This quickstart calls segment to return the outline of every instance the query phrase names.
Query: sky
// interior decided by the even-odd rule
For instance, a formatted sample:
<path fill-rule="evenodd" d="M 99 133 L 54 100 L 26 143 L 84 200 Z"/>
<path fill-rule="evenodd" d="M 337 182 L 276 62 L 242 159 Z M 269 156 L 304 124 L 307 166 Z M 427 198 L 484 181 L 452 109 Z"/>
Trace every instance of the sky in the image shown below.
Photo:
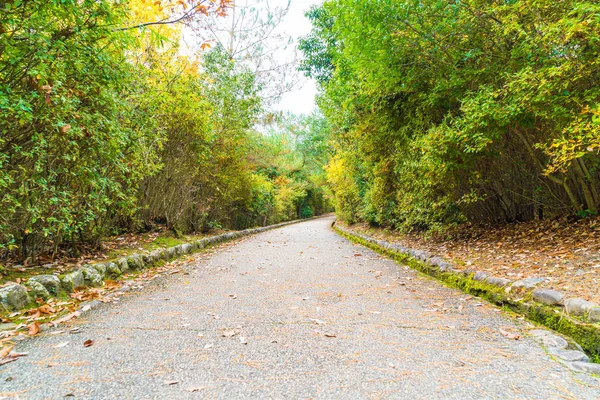
<path fill-rule="evenodd" d="M 317 92 L 315 80 L 303 78 L 303 83 L 300 87 L 283 95 L 280 102 L 274 107 L 281 111 L 289 111 L 296 114 L 308 114 L 316 108 L 314 99 Z M 309 9 L 311 5 L 321 4 L 323 0 L 291 0 L 290 9 L 283 22 L 280 28 L 297 39 L 308 34 L 311 29 L 310 21 L 304 16 L 304 12 Z M 283 7 L 287 4 L 287 0 L 268 0 L 272 6 L 279 6 Z"/>
<path fill-rule="evenodd" d="M 268 7 L 272 9 L 286 7 L 289 1 L 290 5 L 288 12 L 281 23 L 277 27 L 274 34 L 283 33 L 290 36 L 294 39 L 294 43 L 286 49 L 280 48 L 275 55 L 275 60 L 283 66 L 293 59 L 301 57 L 301 53 L 297 49 L 297 40 L 311 32 L 311 22 L 303 15 L 311 6 L 321 4 L 323 0 L 240 0 L 240 4 L 246 6 L 251 5 L 260 9 Z M 309 114 L 316 108 L 315 99 L 317 92 L 316 84 L 314 80 L 307 78 L 300 71 L 293 80 L 300 80 L 291 91 L 283 94 L 278 103 L 268 105 L 269 111 L 282 111 L 297 114 Z M 197 51 L 199 43 L 211 37 L 210 31 L 206 30 L 198 32 L 208 32 L 208 37 L 196 36 L 197 32 L 184 28 L 184 34 L 182 38 L 181 48 L 184 53 Z M 227 17 L 223 20 L 216 18 L 227 35 L 230 23 Z"/>

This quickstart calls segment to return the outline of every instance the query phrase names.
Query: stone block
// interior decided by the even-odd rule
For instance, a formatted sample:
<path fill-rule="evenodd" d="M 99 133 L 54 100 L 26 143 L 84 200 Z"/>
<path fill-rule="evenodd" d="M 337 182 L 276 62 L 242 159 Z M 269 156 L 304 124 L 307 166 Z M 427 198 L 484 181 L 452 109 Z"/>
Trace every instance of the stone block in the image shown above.
<path fill-rule="evenodd" d="M 533 299 L 541 303 L 548 305 L 562 305 L 564 302 L 564 297 L 563 293 L 554 290 L 548 289 L 535 289 L 532 293 Z"/>
<path fill-rule="evenodd" d="M 33 277 L 29 278 L 28 283 L 37 282 L 43 285 L 50 294 L 55 296 L 59 294 L 61 283 L 60 279 L 54 275 L 38 275 Z"/>

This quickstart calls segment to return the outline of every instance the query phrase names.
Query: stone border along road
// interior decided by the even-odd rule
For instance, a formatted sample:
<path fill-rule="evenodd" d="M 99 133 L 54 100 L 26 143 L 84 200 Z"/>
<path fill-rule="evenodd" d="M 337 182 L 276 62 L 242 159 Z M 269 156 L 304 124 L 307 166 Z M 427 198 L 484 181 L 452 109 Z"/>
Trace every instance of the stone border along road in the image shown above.
<path fill-rule="evenodd" d="M 396 398 L 403 399 L 599 399 L 600 393 L 598 379 L 586 373 L 575 373 L 557 361 L 524 332 L 529 324 L 434 280 L 336 235 L 329 227 L 331 219 L 318 219 L 258 234 L 214 252 L 194 255 L 179 274 L 160 276 L 139 292 L 124 293 L 118 304 L 107 303 L 66 324 L 18 344 L 15 350 L 29 355 L 0 367 L 0 398 L 41 399 L 71 397 L 78 399 L 190 399 L 285 398 L 354 399 Z M 522 333 L 522 340 L 512 340 L 501 332 Z"/>
<path fill-rule="evenodd" d="M 0 288 L 0 308 L 8 312 L 20 310 L 36 305 L 33 300 L 40 298 L 47 300 L 52 297 L 57 296 L 62 292 L 70 293 L 79 288 L 103 286 L 105 279 L 114 279 L 129 271 L 134 271 L 148 268 L 161 261 L 171 261 L 182 256 L 187 255 L 213 245 L 245 236 L 254 234 L 315 218 L 320 218 L 324 216 L 318 216 L 313 218 L 289 221 L 268 226 L 229 232 L 219 235 L 204 238 L 194 242 L 182 244 L 168 248 L 155 250 L 151 252 L 138 253 L 123 257 L 113 262 L 98 263 L 85 265 L 76 270 L 61 276 L 51 275 L 38 275 L 31 277 L 23 286 L 16 283 Z"/>
<path fill-rule="evenodd" d="M 597 325 L 586 324 L 571 318 L 571 315 L 582 316 L 582 312 L 573 312 L 576 303 L 583 308 L 588 302 L 590 311 L 600 307 L 582 299 L 568 299 L 565 303 L 561 293 L 552 290 L 535 289 L 536 284 L 542 282 L 545 278 L 528 278 L 514 282 L 501 278 L 494 277 L 487 273 L 473 270 L 461 271 L 453 268 L 451 264 L 424 251 L 411 249 L 358 233 L 333 223 L 334 230 L 352 241 L 361 243 L 380 253 L 390 256 L 402 263 L 406 263 L 421 272 L 436 278 L 465 291 L 487 299 L 496 304 L 506 306 L 528 317 L 534 321 L 565 333 L 569 337 L 582 342 L 596 359 L 600 358 L 600 330 Z M 547 348 L 549 353 L 573 370 L 589 372 L 600 375 L 600 364 L 592 363 L 582 347 L 574 341 L 570 343 L 562 337 L 544 330 L 534 330 L 529 333 Z M 559 310 L 550 306 L 563 306 L 566 313 L 557 314 Z"/>

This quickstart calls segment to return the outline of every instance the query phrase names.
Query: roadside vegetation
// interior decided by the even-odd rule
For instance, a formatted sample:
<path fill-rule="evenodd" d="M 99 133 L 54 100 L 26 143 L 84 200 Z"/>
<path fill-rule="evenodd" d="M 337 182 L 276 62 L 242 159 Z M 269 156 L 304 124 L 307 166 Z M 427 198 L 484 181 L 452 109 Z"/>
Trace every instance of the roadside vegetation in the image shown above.
<path fill-rule="evenodd" d="M 600 4 L 592 0 L 446 1 L 396 1 L 328 0 L 308 13 L 313 25 L 312 33 L 304 38 L 300 46 L 305 56 L 301 69 L 318 81 L 321 92 L 317 103 L 332 127 L 334 154 L 326 169 L 339 216 L 349 222 L 364 221 L 405 231 L 436 230 L 464 222 L 495 224 L 518 222 L 575 215 L 581 218 L 598 216 L 600 200 Z"/>
<path fill-rule="evenodd" d="M 230 56 L 226 47 L 216 40 L 201 41 L 191 48 L 181 41 L 184 29 L 193 29 L 211 18 L 224 18 L 234 5 L 231 0 L 173 1 L 128 0 L 72 1 L 12 0 L 0 5 L 0 216 L 0 263 L 13 262 L 29 265 L 62 256 L 77 257 L 91 248 L 100 248 L 106 236 L 167 229 L 175 236 L 220 228 L 239 229 L 321 214 L 330 210 L 322 165 L 327 158 L 326 125 L 321 115 L 287 116 L 269 114 L 264 107 L 264 93 L 256 71 Z"/>

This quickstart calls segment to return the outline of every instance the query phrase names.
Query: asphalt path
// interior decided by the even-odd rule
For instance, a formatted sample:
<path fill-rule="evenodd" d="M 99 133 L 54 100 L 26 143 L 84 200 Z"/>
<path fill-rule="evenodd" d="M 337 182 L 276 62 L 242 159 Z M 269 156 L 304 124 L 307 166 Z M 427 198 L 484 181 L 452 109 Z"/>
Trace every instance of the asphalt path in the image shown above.
<path fill-rule="evenodd" d="M 0 367 L 0 398 L 43 399 L 75 398 L 80 399 L 233 399 L 242 398 L 269 399 L 600 399 L 598 379 L 586 374 L 576 374 L 550 357 L 526 332 L 532 326 L 484 302 L 443 285 L 334 234 L 328 217 L 279 228 L 226 245 L 209 254 L 197 254 L 186 262 L 183 273 L 165 275 L 140 291 L 131 291 L 116 304 L 103 304 L 60 330 L 79 327 L 79 334 L 45 332 L 37 337 L 20 342 L 15 351 L 29 353 L 17 361 Z M 89 339 L 95 341 L 91 347 L 82 346 Z"/>

